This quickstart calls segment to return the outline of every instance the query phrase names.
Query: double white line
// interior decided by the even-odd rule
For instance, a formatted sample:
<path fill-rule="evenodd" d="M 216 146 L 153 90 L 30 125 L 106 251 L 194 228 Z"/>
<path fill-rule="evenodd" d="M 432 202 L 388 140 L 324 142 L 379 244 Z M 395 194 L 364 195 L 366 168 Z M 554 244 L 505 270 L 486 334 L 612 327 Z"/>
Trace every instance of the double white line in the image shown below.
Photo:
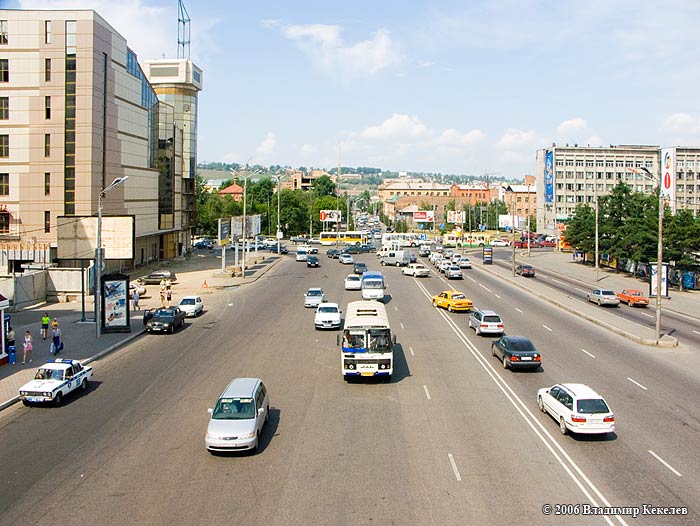
<path fill-rule="evenodd" d="M 543 426 L 521 399 L 498 373 L 490 363 L 485 359 L 452 318 L 442 311 L 438 311 L 439 315 L 443 318 L 467 349 L 473 356 L 527 424 L 574 482 L 580 489 L 591 504 L 596 507 L 600 507 L 599 501 L 606 507 L 611 507 L 610 503 L 569 455 Z M 430 299 L 432 297 L 424 285 L 416 280 L 417 285 L 426 297 Z M 628 526 L 621 516 L 615 515 L 621 526 Z M 616 526 L 609 516 L 604 516 L 605 521 L 611 526 Z"/>

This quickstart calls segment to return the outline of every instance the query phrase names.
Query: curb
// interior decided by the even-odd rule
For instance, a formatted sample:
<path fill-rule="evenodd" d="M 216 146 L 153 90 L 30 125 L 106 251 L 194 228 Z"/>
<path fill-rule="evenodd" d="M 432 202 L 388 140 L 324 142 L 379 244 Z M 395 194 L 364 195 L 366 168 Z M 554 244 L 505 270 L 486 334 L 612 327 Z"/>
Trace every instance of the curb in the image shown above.
<path fill-rule="evenodd" d="M 584 313 L 579 310 L 564 304 L 545 295 L 526 287 L 509 277 L 503 276 L 499 274 L 480 267 L 472 267 L 484 272 L 487 272 L 507 281 L 530 294 L 555 306 L 563 310 L 595 324 L 634 342 L 648 346 L 669 348 L 678 346 L 678 342 L 677 338 L 666 335 L 658 342 L 654 339 L 640 337 L 612 325 L 597 318 Z"/>

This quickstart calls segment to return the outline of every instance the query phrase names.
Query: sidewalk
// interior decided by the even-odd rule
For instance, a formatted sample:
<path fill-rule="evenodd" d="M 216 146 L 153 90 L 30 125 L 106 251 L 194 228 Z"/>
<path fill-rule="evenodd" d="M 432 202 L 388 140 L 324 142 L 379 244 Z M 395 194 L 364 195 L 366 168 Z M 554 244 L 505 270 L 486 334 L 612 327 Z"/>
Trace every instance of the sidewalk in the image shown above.
<path fill-rule="evenodd" d="M 88 363 L 114 350 L 145 333 L 143 322 L 143 310 L 160 306 L 159 285 L 147 285 L 147 293 L 139 301 L 140 311 L 131 311 L 131 333 L 114 333 L 97 336 L 95 322 L 82 322 L 81 301 L 66 303 L 47 303 L 11 313 L 11 324 L 16 333 L 17 363 L 0 366 L 0 411 L 18 401 L 18 389 L 33 378 L 37 368 L 53 357 L 50 353 L 50 336 L 42 341 L 40 319 L 44 312 L 58 319 L 65 347 L 58 357 L 63 358 L 78 359 Z M 157 268 L 171 268 L 177 275 L 177 281 L 173 286 L 173 305 L 177 304 L 182 296 L 196 294 L 202 296 L 206 306 L 206 296 L 216 294 L 218 289 L 242 285 L 253 282 L 266 273 L 278 261 L 285 256 L 261 252 L 255 264 L 252 259 L 246 272 L 246 278 L 232 276 L 230 272 L 222 274 L 220 251 L 206 254 L 197 254 L 188 260 L 179 259 L 146 269 L 139 269 L 131 273 L 131 279 L 144 275 Z M 22 339 L 27 329 L 33 336 L 33 362 L 22 365 Z M 86 319 L 93 319 L 94 305 L 92 295 L 85 300 Z"/>

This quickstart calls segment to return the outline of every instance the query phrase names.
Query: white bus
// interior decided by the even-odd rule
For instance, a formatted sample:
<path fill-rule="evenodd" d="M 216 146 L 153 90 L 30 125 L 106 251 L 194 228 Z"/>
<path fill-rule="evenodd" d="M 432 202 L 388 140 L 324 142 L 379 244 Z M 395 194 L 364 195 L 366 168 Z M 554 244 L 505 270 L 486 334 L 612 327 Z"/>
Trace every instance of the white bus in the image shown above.
<path fill-rule="evenodd" d="M 391 233 L 384 233 L 382 236 L 382 246 L 389 246 L 395 249 L 400 249 L 406 247 L 415 247 L 421 244 L 420 235 L 416 233 L 397 233 L 393 232 Z"/>
<path fill-rule="evenodd" d="M 338 232 L 334 231 L 325 231 L 320 233 L 319 239 L 321 245 L 328 246 L 334 245 L 337 243 L 349 245 L 351 244 L 358 245 L 367 243 L 367 233 L 363 231 L 342 231 Z"/>
<path fill-rule="evenodd" d="M 366 376 L 371 377 L 382 377 L 389 382 L 393 372 L 393 347 L 396 342 L 395 336 L 392 337 L 386 310 L 384 304 L 374 301 L 356 301 L 348 304 L 346 312 L 342 337 L 341 367 L 344 380 L 354 377 Z"/>

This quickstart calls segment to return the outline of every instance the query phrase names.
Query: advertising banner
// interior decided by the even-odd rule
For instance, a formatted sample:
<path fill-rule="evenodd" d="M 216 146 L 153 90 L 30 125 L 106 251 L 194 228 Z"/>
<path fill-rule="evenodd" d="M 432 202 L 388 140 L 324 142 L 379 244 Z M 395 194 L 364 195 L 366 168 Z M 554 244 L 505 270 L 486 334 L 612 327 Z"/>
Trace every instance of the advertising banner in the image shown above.
<path fill-rule="evenodd" d="M 246 230 L 247 238 L 260 234 L 261 230 L 261 215 L 246 215 L 246 222 L 247 226 Z M 239 239 L 243 237 L 243 216 L 237 216 L 230 219 L 231 229 L 231 233 L 234 238 Z"/>
<path fill-rule="evenodd" d="M 434 223 L 434 211 L 413 211 L 413 222 L 425 222 Z"/>
<path fill-rule="evenodd" d="M 544 178 L 545 199 L 545 203 L 554 203 L 554 174 L 553 151 L 548 151 L 545 155 Z"/>
<path fill-rule="evenodd" d="M 342 222 L 342 215 L 340 210 L 320 210 L 319 217 L 320 221 L 327 222 L 331 222 L 335 223 Z"/>
<path fill-rule="evenodd" d="M 656 297 L 658 288 L 657 285 L 657 263 L 651 263 L 650 266 L 651 273 L 650 274 L 650 297 Z M 662 297 L 668 297 L 668 266 L 667 262 L 662 264 L 661 285 L 661 293 Z"/>
<path fill-rule="evenodd" d="M 499 228 L 512 228 L 513 216 L 509 214 L 499 214 Z M 514 217 L 515 221 L 515 227 L 516 229 L 520 228 L 521 218 L 517 215 Z"/>
<path fill-rule="evenodd" d="M 483 264 L 492 264 L 493 262 L 493 248 L 484 246 L 482 249 L 482 254 Z"/>
<path fill-rule="evenodd" d="M 676 212 L 676 148 L 665 148 L 661 150 L 662 163 L 661 180 L 661 192 L 665 201 L 670 208 L 672 213 Z"/>
<path fill-rule="evenodd" d="M 466 215 L 465 211 L 459 211 L 447 210 L 447 222 L 455 224 L 463 224 L 465 221 Z"/>
<path fill-rule="evenodd" d="M 231 218 L 218 218 L 218 233 L 217 237 L 218 243 L 221 246 L 225 245 L 230 243 L 231 239 Z"/>
<path fill-rule="evenodd" d="M 106 333 L 113 332 L 130 332 L 129 313 L 128 276 L 120 274 L 112 274 L 103 276 L 102 287 L 102 332 Z"/>

